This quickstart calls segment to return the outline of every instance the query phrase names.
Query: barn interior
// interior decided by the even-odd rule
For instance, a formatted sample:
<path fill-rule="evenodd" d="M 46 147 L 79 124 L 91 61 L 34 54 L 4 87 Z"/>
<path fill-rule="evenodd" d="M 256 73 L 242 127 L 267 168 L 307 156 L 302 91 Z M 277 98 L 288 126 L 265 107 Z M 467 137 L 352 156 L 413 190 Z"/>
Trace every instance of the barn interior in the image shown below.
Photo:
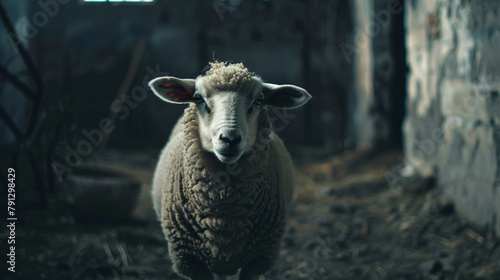
<path fill-rule="evenodd" d="M 264 279 L 500 279 L 500 94 L 500 2 L 493 0 L 309 0 L 215 0 L 211 1 L 109 0 L 1 0 L 0 7 L 0 176 L 2 211 L 8 214 L 1 229 L 2 279 L 181 279 L 171 268 L 167 245 L 152 207 L 150 192 L 154 169 L 160 153 L 185 106 L 165 103 L 149 91 L 147 82 L 160 75 L 194 79 L 213 60 L 241 62 L 267 82 L 298 85 L 314 97 L 300 109 L 276 111 L 274 127 L 288 148 L 296 167 L 296 191 L 278 261 Z"/>

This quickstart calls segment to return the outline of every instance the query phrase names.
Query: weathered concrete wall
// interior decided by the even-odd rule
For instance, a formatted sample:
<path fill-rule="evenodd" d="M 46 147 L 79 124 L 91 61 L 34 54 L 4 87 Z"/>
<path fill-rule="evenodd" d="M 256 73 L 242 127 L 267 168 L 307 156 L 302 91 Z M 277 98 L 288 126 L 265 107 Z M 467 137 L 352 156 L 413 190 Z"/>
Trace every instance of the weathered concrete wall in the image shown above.
<path fill-rule="evenodd" d="M 408 82 L 407 114 L 404 126 L 405 150 L 405 160 L 409 170 L 413 170 L 425 175 L 436 175 L 440 186 L 455 202 L 458 210 L 479 225 L 486 225 L 500 233 L 500 168 L 500 100 L 498 94 L 500 90 L 500 57 L 497 52 L 500 48 L 500 2 L 496 1 L 457 0 L 447 1 L 443 0 L 415 1 L 408 0 L 406 4 L 407 58 L 411 70 Z"/>

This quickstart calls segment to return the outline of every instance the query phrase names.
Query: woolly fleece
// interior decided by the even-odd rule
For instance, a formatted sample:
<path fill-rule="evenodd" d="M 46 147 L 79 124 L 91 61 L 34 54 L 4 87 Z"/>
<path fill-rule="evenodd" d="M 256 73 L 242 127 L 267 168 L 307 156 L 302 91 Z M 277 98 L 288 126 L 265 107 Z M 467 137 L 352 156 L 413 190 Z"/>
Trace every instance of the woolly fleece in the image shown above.
<path fill-rule="evenodd" d="M 211 279 L 211 271 L 220 275 L 232 275 L 242 268 L 242 274 L 261 275 L 272 267 L 278 256 L 280 241 L 284 231 L 286 216 L 293 194 L 293 167 L 289 156 L 281 140 L 272 131 L 267 109 L 262 110 L 259 117 L 258 138 L 251 153 L 245 154 L 235 164 L 228 166 L 220 162 L 213 154 L 203 150 L 199 136 L 199 126 L 196 105 L 189 105 L 161 155 L 155 174 L 153 189 L 154 205 L 161 222 L 169 247 L 169 251 L 176 273 L 195 279 Z"/>

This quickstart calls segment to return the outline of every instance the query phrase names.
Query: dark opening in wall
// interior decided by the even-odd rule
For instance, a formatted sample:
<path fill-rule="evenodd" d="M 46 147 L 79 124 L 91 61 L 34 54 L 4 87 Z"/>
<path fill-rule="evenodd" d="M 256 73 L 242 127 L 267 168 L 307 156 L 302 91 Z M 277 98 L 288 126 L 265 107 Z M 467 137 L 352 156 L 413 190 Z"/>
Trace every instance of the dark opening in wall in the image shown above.
<path fill-rule="evenodd" d="M 392 109 L 390 119 L 389 117 L 391 131 L 392 131 L 390 140 L 394 146 L 402 146 L 402 124 L 405 112 L 406 82 L 406 77 L 408 70 L 406 59 L 405 33 L 404 22 L 404 11 L 394 15 L 392 21 L 390 38 L 391 40 L 391 50 L 394 60 L 394 71 L 391 89 L 390 105 Z"/>

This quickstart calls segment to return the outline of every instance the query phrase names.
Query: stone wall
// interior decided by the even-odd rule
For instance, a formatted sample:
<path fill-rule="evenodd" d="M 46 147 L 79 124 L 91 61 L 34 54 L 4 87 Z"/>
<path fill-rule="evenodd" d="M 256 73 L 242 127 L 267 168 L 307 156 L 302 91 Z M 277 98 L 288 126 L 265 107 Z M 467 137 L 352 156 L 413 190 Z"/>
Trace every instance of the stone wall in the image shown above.
<path fill-rule="evenodd" d="M 457 210 L 479 225 L 487 226 L 500 234 L 500 168 L 500 100 L 498 95 L 500 90 L 500 57 L 497 53 L 500 49 L 500 2 L 492 0 L 488 1 L 470 0 L 434 0 L 422 1 L 408 0 L 405 7 L 406 27 L 407 58 L 410 69 L 408 84 L 407 111 L 404 127 L 405 161 L 408 171 L 414 171 L 424 175 L 437 175 L 439 186 L 454 200 Z"/>

